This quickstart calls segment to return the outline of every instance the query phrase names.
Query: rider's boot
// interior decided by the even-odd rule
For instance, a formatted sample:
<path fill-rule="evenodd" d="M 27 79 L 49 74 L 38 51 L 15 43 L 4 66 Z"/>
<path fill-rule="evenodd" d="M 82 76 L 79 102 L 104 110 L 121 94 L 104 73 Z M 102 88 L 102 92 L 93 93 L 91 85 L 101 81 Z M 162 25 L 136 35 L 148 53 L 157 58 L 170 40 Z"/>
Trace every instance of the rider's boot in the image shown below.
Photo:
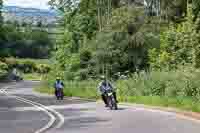
<path fill-rule="evenodd" d="M 101 96 L 103 101 L 104 101 L 105 107 L 109 107 L 107 101 L 106 97 L 103 93 Z"/>
<path fill-rule="evenodd" d="M 113 95 L 115 99 L 116 103 L 118 103 L 116 92 L 113 92 Z"/>

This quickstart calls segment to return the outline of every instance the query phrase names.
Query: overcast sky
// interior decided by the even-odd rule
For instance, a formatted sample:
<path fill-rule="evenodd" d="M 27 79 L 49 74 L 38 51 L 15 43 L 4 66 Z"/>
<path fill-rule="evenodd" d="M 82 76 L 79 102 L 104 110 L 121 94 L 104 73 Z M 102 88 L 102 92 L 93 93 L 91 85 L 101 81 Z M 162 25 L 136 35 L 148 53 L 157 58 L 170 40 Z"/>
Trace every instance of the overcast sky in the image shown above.
<path fill-rule="evenodd" d="M 26 7 L 31 8 L 29 7 L 33 8 L 46 9 L 50 8 L 49 7 L 48 4 L 47 4 L 49 0 L 4 0 L 4 5 L 9 6 L 15 6 Z"/>

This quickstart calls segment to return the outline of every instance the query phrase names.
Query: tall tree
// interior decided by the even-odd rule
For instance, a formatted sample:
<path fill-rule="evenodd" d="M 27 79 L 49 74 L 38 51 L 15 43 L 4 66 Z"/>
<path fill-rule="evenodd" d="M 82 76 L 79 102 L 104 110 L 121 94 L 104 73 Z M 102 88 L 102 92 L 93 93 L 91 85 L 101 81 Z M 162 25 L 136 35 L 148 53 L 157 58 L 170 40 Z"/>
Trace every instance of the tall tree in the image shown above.
<path fill-rule="evenodd" d="M 161 14 L 162 16 L 166 18 L 164 19 L 169 19 L 173 20 L 177 18 L 177 17 L 179 18 L 183 16 L 186 16 L 187 10 L 187 2 L 189 1 L 185 0 L 161 0 L 160 3 L 161 8 L 160 6 Z"/>
<path fill-rule="evenodd" d="M 160 0 L 144 0 L 145 7 L 146 9 L 146 13 L 151 16 L 156 16 L 160 15 L 160 4 L 161 4 Z"/>
<path fill-rule="evenodd" d="M 4 35 L 3 31 L 4 33 L 3 29 L 2 24 L 3 26 L 3 19 L 2 12 L 3 4 L 3 0 L 0 0 L 0 45 L 2 43 L 5 37 L 5 33 Z"/>
<path fill-rule="evenodd" d="M 0 0 L 0 27 L 2 25 L 3 21 L 2 11 L 3 5 L 3 0 Z"/>
<path fill-rule="evenodd" d="M 198 0 L 190 0 L 191 3 L 192 1 L 193 9 L 194 17 L 194 21 L 196 21 L 199 13 L 200 13 L 200 1 Z"/>

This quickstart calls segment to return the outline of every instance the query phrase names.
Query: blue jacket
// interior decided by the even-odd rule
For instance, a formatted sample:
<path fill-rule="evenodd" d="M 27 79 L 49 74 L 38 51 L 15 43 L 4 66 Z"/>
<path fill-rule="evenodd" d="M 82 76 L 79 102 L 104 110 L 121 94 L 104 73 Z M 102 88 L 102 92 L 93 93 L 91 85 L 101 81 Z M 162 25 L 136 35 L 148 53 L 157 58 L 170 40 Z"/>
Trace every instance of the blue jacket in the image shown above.
<path fill-rule="evenodd" d="M 64 83 L 61 81 L 58 82 L 57 80 L 54 85 L 54 88 L 57 89 L 63 89 L 64 87 Z"/>
<path fill-rule="evenodd" d="M 103 81 L 99 83 L 98 89 L 101 94 L 103 94 L 107 91 L 105 90 L 111 90 L 109 89 L 113 90 L 114 89 L 110 82 L 108 81 Z"/>

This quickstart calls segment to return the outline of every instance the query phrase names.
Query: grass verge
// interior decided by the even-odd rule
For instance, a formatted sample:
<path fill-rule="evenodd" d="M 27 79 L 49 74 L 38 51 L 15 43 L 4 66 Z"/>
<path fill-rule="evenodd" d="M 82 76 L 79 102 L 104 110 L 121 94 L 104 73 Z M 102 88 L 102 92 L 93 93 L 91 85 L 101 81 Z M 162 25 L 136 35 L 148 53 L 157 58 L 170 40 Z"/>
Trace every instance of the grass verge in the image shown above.
<path fill-rule="evenodd" d="M 26 80 L 41 80 L 43 77 L 44 76 L 38 73 L 27 73 L 22 75 L 25 81 Z"/>
<path fill-rule="evenodd" d="M 67 96 L 71 97 L 71 96 L 83 98 L 96 99 L 100 98 L 99 97 L 96 91 L 97 91 L 94 86 L 96 86 L 98 82 L 96 81 L 91 82 L 89 81 L 83 81 L 81 82 L 65 82 L 65 84 L 64 95 Z M 42 93 L 51 94 L 53 95 L 54 93 L 54 88 L 52 88 L 53 86 L 53 84 L 48 84 L 43 82 L 38 88 L 35 88 L 35 91 Z"/>
<path fill-rule="evenodd" d="M 120 98 L 119 97 L 120 101 L 130 103 L 142 104 L 151 106 L 166 107 L 176 108 L 181 110 L 188 111 L 196 112 L 200 112 L 200 103 L 196 102 L 194 102 L 192 98 L 188 97 L 177 98 L 169 97 L 152 96 L 134 96 L 125 98 Z"/>

